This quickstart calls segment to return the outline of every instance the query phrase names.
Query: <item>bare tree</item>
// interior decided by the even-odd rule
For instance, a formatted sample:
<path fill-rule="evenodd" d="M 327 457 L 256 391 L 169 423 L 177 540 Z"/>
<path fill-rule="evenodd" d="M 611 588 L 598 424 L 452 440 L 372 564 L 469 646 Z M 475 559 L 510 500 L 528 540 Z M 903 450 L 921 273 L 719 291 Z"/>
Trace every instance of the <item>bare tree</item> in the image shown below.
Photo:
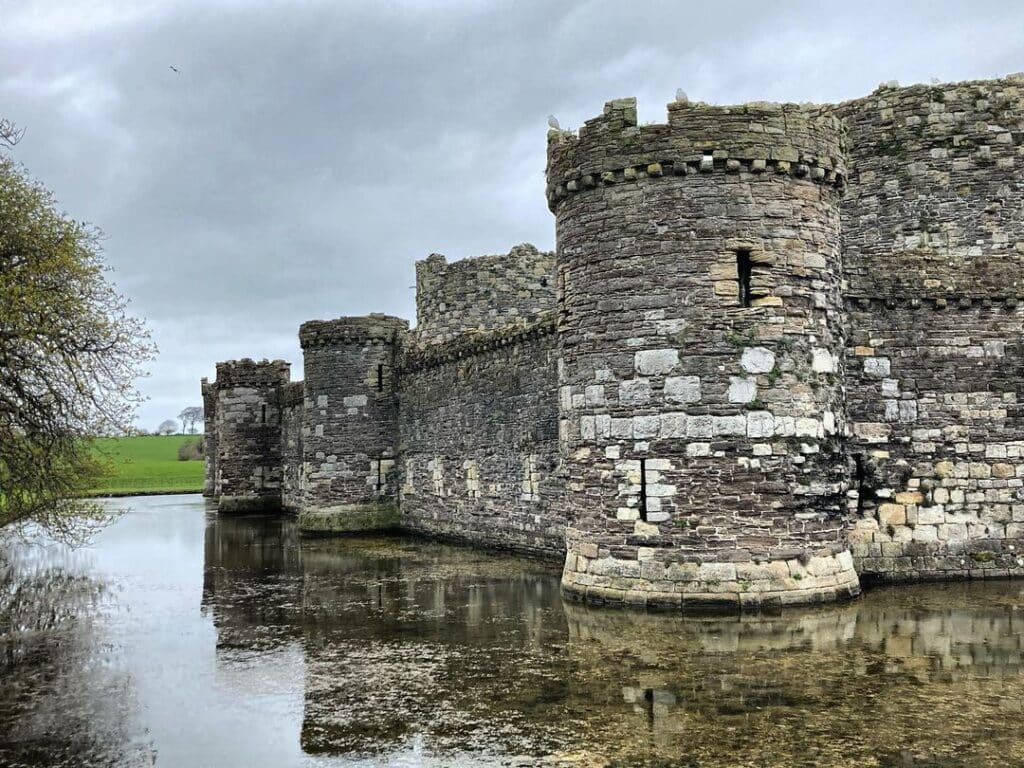
<path fill-rule="evenodd" d="M 167 419 L 160 423 L 157 429 L 157 434 L 164 435 L 172 435 L 176 433 L 177 429 L 177 422 L 171 419 Z"/>
<path fill-rule="evenodd" d="M 25 132 L 25 128 L 19 128 L 9 120 L 4 118 L 0 118 L 0 145 L 5 145 L 8 147 L 13 147 L 21 140 Z"/>
<path fill-rule="evenodd" d="M 202 407 L 194 406 L 185 408 L 179 413 L 178 418 L 182 423 L 183 431 L 191 434 L 195 434 L 195 425 L 204 418 L 204 412 Z"/>

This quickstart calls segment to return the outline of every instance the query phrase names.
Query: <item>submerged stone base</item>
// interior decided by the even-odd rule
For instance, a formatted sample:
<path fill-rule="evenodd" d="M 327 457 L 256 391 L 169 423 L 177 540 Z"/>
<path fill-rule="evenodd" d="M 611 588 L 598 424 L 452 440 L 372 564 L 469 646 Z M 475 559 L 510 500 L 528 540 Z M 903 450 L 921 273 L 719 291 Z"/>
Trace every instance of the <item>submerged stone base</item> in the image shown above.
<path fill-rule="evenodd" d="M 575 550 L 567 553 L 562 579 L 562 591 L 571 599 L 594 603 L 701 610 L 758 609 L 794 605 L 841 601 L 860 595 L 860 584 L 849 550 L 835 554 L 814 555 L 803 559 L 779 560 L 762 563 L 663 563 L 655 561 L 622 560 L 611 557 L 591 558 Z"/>
<path fill-rule="evenodd" d="M 217 507 L 219 512 L 232 513 L 277 513 L 282 511 L 280 496 L 261 496 L 247 495 L 245 496 L 220 496 L 217 500 Z"/>
<path fill-rule="evenodd" d="M 335 506 L 327 508 L 309 509 L 300 511 L 298 520 L 300 531 L 307 533 L 342 534 L 395 529 L 399 527 L 400 517 L 397 505 L 391 504 L 352 504 Z"/>

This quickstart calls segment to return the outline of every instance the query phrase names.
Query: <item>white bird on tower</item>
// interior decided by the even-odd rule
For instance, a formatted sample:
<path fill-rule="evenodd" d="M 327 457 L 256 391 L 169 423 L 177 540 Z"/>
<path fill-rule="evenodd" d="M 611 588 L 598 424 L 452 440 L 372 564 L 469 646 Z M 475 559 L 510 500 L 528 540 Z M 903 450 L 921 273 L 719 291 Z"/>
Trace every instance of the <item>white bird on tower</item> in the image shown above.
<path fill-rule="evenodd" d="M 549 115 L 547 119 L 547 123 L 549 127 L 555 130 L 561 130 L 560 125 L 557 119 L 553 115 Z"/>
<path fill-rule="evenodd" d="M 688 97 L 686 93 L 682 88 L 678 88 L 676 92 L 675 102 L 682 104 L 688 104 Z"/>

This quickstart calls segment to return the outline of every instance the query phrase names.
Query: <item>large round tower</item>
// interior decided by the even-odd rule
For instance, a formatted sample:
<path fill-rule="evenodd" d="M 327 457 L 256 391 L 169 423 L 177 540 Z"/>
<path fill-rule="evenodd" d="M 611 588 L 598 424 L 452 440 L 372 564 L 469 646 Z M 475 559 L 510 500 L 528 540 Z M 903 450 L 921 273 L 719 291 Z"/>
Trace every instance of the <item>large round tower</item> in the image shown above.
<path fill-rule="evenodd" d="M 548 201 L 556 217 L 559 327 L 560 443 L 569 529 L 562 588 L 570 595 L 593 601 L 648 604 L 752 606 L 833 600 L 857 594 L 860 587 L 848 549 L 845 510 L 850 471 L 842 446 L 844 415 L 839 197 L 844 178 L 843 128 L 837 119 L 797 105 L 753 104 L 726 108 L 684 103 L 670 104 L 668 125 L 637 126 L 635 100 L 612 101 L 576 134 L 552 130 L 548 148 Z"/>
<path fill-rule="evenodd" d="M 299 526 L 306 531 L 341 532 L 388 528 L 398 524 L 396 471 L 395 466 L 398 439 L 395 355 L 402 336 L 408 329 L 407 320 L 380 314 L 306 323 L 300 327 L 300 341 L 304 355 L 304 421 L 302 433 L 304 490 Z"/>

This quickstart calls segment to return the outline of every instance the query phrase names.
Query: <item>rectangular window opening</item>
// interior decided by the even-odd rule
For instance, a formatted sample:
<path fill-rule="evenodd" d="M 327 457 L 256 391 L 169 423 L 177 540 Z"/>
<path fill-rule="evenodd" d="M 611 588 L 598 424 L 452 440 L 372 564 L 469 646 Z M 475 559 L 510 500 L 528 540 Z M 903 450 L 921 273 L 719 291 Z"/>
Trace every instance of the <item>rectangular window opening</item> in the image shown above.
<path fill-rule="evenodd" d="M 382 464 L 382 460 L 377 460 L 377 492 L 380 493 L 382 489 L 383 485 Z"/>
<path fill-rule="evenodd" d="M 640 465 L 640 485 L 639 508 L 640 520 L 647 521 L 647 489 L 646 466 L 646 459 L 642 457 L 639 461 Z"/>
<path fill-rule="evenodd" d="M 751 307 L 751 279 L 752 273 L 751 254 L 750 250 L 742 249 L 736 252 L 738 287 L 738 296 L 740 305 L 744 307 Z"/>
<path fill-rule="evenodd" d="M 857 512 L 858 516 L 863 516 L 865 505 L 865 499 L 867 492 L 866 472 L 863 454 L 857 453 L 853 455 L 855 463 L 855 479 L 858 493 L 857 502 Z"/>
<path fill-rule="evenodd" d="M 267 421 L 267 409 L 266 404 L 261 404 L 261 423 L 265 424 Z"/>
<path fill-rule="evenodd" d="M 377 364 L 377 391 L 383 391 L 383 364 Z"/>

